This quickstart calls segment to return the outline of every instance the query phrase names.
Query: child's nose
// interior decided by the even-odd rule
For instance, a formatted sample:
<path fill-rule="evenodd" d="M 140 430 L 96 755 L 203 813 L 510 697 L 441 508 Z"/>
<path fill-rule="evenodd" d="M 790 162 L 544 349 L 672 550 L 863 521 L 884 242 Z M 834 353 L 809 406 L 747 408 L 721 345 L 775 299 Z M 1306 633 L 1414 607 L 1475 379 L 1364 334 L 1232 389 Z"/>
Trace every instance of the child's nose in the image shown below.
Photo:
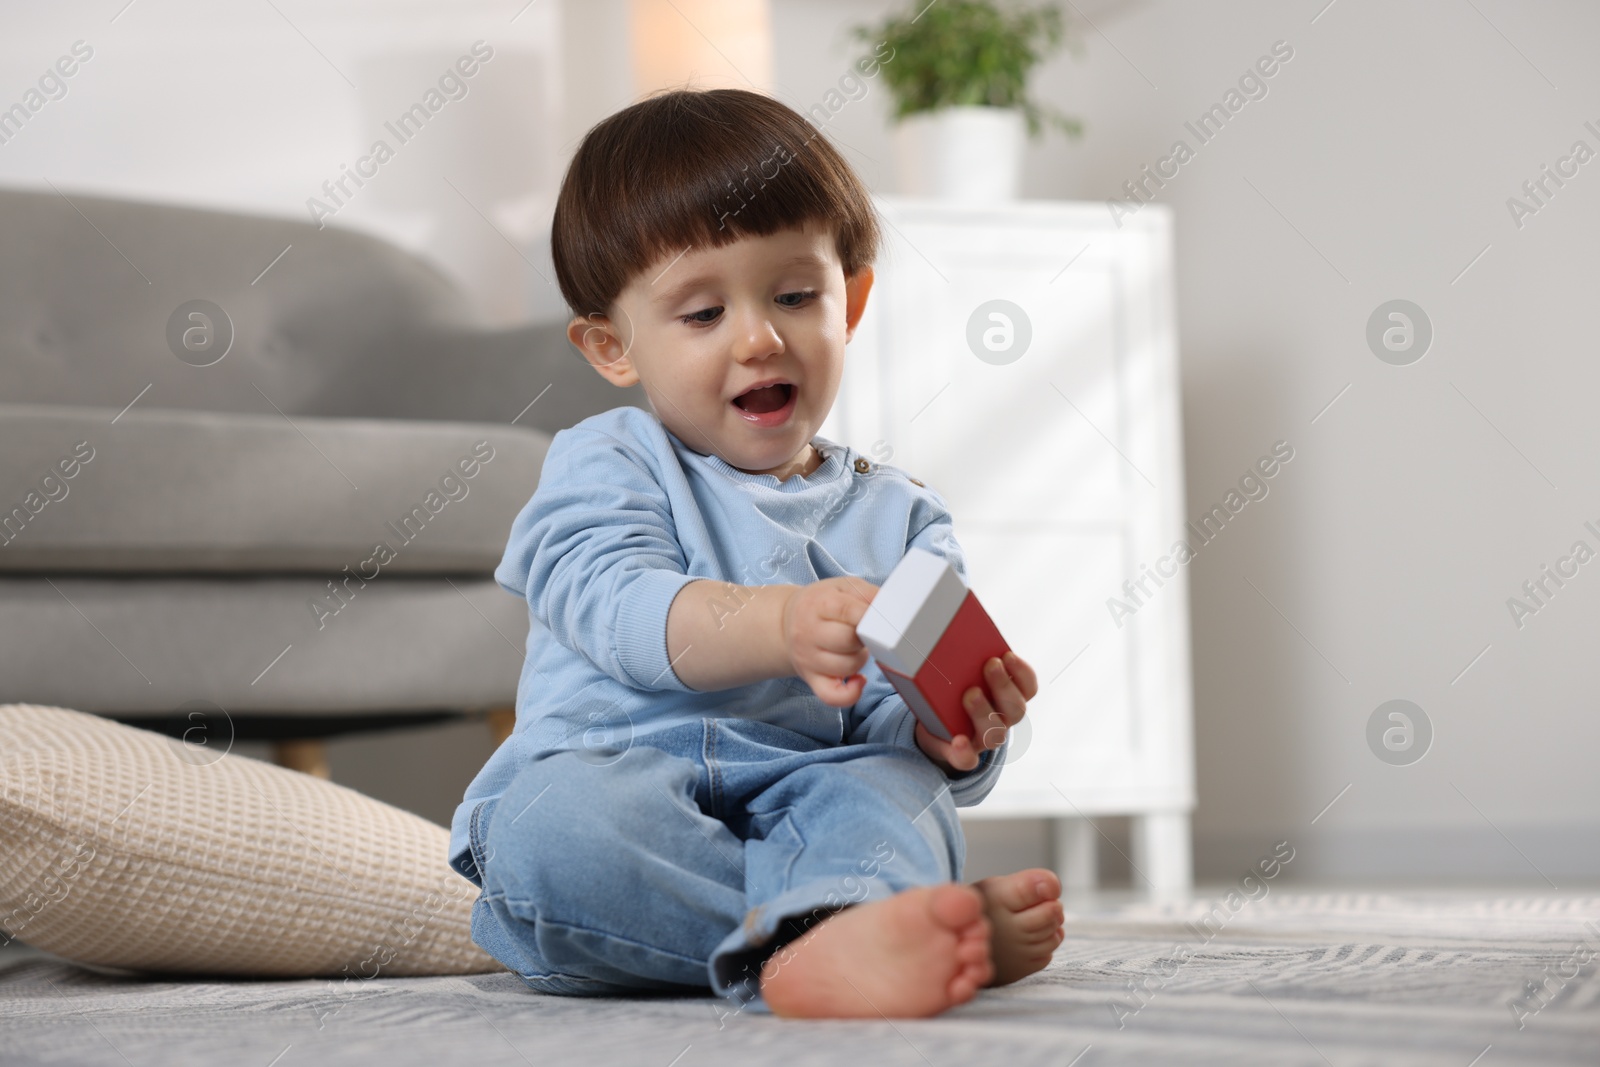
<path fill-rule="evenodd" d="M 785 344 L 773 321 L 764 314 L 758 313 L 753 315 L 744 322 L 738 356 L 741 361 L 764 358 L 784 351 Z"/>

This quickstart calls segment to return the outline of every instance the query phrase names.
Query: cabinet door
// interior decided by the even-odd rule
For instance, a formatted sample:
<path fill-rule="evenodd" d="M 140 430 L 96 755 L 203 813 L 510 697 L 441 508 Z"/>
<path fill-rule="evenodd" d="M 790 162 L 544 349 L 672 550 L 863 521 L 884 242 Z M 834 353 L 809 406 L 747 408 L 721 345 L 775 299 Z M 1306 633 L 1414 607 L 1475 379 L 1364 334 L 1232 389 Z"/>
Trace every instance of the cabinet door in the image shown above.
<path fill-rule="evenodd" d="M 840 397 L 823 436 L 892 448 L 889 460 L 939 492 L 951 507 L 973 587 L 1012 644 L 1039 672 L 1041 689 L 1013 740 L 1007 771 L 979 812 L 992 815 L 1127 811 L 1191 805 L 1185 629 L 1181 662 L 1172 662 L 1172 625 L 1188 611 L 1180 576 L 1117 627 L 1106 602 L 1181 522 L 1181 467 L 1176 467 L 1176 397 L 1162 397 L 1165 285 L 1165 218 L 1113 230 L 1101 206 L 1026 204 L 985 210 L 887 199 L 878 202 L 889 225 L 867 311 L 848 351 Z M 1181 675 L 1185 689 L 1175 701 L 1171 684 Z"/>

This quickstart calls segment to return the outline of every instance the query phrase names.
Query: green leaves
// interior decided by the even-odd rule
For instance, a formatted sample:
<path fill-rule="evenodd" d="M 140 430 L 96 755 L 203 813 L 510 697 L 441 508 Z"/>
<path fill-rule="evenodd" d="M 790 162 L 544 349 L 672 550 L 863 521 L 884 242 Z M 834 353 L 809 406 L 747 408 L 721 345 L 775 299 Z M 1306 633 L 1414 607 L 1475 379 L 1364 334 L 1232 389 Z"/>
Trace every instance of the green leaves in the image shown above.
<path fill-rule="evenodd" d="M 1038 137 L 1047 123 L 1074 137 L 1082 135 L 1082 123 L 1054 108 L 1031 100 L 1026 95 L 1027 75 L 1036 64 L 1064 44 L 1075 54 L 1081 54 L 1081 44 L 1064 30 L 1060 9 L 1050 3 L 1034 9 L 998 5 L 987 0 L 938 0 L 925 6 L 924 0 L 914 0 L 911 9 L 878 25 L 853 27 L 853 36 L 867 44 L 886 43 L 894 49 L 890 59 L 882 61 L 881 69 L 896 100 L 895 120 L 920 112 L 965 105 L 1016 108 L 1023 112 L 1030 136 Z"/>

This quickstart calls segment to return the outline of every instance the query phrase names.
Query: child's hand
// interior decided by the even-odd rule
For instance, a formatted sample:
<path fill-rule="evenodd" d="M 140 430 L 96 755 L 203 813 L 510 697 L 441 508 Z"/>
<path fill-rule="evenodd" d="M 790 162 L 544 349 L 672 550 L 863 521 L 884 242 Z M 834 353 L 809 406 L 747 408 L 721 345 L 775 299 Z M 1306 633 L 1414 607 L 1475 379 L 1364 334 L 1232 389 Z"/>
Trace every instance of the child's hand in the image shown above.
<path fill-rule="evenodd" d="M 992 704 L 981 686 L 969 687 L 962 700 L 974 726 L 974 736 L 970 738 L 958 735 L 948 742 L 938 739 L 919 722 L 915 729 L 915 740 L 920 749 L 949 775 L 972 770 L 978 766 L 980 752 L 1000 746 L 1005 739 L 1009 729 L 1024 717 L 1026 701 L 1038 694 L 1036 671 L 1013 651 L 1008 651 L 1002 659 L 993 657 L 985 664 L 984 675 L 989 690 L 996 695 Z"/>
<path fill-rule="evenodd" d="M 867 680 L 860 672 L 870 655 L 854 632 L 879 588 L 863 579 L 848 576 L 824 579 L 794 587 L 783 607 L 781 627 L 782 639 L 795 674 L 808 684 L 819 699 L 832 706 L 847 707 L 857 702 Z"/>

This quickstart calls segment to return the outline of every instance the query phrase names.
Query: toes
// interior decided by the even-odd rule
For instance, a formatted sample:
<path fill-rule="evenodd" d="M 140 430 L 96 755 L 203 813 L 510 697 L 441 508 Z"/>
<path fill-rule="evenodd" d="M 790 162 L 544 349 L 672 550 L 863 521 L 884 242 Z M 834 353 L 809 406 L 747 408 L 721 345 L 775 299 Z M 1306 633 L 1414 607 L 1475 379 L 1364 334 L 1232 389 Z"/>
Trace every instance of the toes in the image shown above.
<path fill-rule="evenodd" d="M 963 1003 L 975 996 L 978 990 L 992 981 L 995 973 L 993 965 L 986 953 L 981 960 L 974 962 L 965 962 L 952 978 L 947 988 L 953 1004 Z"/>
<path fill-rule="evenodd" d="M 1058 901 L 1050 900 L 1036 905 L 1015 915 L 1015 924 L 1018 929 L 1026 933 L 1037 933 L 1061 926 L 1064 921 L 1064 910 Z"/>
<path fill-rule="evenodd" d="M 958 942 L 955 952 L 955 960 L 964 965 L 980 965 L 990 960 L 990 947 L 988 937 L 981 938 L 965 938 Z"/>
<path fill-rule="evenodd" d="M 986 878 L 977 884 L 987 902 L 1009 912 L 1020 912 L 1037 903 L 1034 887 L 1029 879 L 1014 875 Z"/>
<path fill-rule="evenodd" d="M 985 897 L 989 900 L 1012 912 L 1021 912 L 1045 901 L 1058 899 L 1060 894 L 1060 880 L 1054 873 L 1044 868 L 1033 868 L 1008 875 L 984 879 L 979 884 Z"/>
<path fill-rule="evenodd" d="M 995 975 L 995 969 L 992 962 L 986 957 L 981 963 L 967 965 L 958 972 L 957 978 L 970 981 L 975 989 L 983 986 L 991 982 Z"/>
<path fill-rule="evenodd" d="M 1065 933 L 1062 928 L 1056 927 L 1025 934 L 1020 940 L 1021 945 L 1034 950 L 1052 951 L 1064 941 Z"/>
<path fill-rule="evenodd" d="M 983 897 L 969 886 L 950 884 L 936 887 L 930 899 L 930 913 L 937 922 L 949 929 L 960 932 L 975 923 L 984 920 Z"/>

